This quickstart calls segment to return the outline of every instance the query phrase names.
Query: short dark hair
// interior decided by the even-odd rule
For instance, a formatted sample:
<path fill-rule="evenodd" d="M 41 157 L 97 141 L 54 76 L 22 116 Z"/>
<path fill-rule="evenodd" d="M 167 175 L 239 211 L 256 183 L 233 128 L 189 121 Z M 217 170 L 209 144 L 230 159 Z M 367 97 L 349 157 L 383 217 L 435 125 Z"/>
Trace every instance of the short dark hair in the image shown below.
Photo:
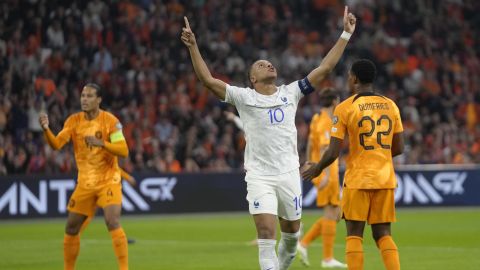
<path fill-rule="evenodd" d="M 323 107 L 329 107 L 333 105 L 333 101 L 338 98 L 340 97 L 339 92 L 334 89 L 335 88 L 327 87 L 329 88 L 322 89 L 319 96 L 320 98 L 320 105 Z"/>
<path fill-rule="evenodd" d="M 356 61 L 355 61 L 352 66 L 351 68 L 351 72 L 357 77 L 361 84 L 368 84 L 373 83 L 376 77 L 376 69 L 375 64 L 371 61 L 367 59 L 360 59 Z"/>
<path fill-rule="evenodd" d="M 101 98 L 103 97 L 103 93 L 102 89 L 98 84 L 92 83 L 88 83 L 83 87 L 87 87 L 92 88 L 96 90 L 96 93 L 97 97 L 101 97 Z"/>

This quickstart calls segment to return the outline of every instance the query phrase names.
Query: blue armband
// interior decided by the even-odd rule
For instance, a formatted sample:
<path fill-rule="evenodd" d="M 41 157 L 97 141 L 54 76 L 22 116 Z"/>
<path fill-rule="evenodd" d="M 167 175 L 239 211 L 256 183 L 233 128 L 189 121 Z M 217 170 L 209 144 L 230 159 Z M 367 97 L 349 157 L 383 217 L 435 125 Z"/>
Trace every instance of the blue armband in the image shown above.
<path fill-rule="evenodd" d="M 315 89 L 314 88 L 310 83 L 307 77 L 304 78 L 298 81 L 298 84 L 301 91 L 305 96 L 310 94 L 310 93 L 314 92 Z"/>

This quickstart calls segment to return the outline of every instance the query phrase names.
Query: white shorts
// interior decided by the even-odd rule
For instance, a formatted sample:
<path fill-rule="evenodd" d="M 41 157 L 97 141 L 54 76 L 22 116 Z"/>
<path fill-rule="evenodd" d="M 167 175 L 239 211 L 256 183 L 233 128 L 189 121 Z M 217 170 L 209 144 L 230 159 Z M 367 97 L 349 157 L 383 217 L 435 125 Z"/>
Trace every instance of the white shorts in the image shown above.
<path fill-rule="evenodd" d="M 249 204 L 249 211 L 251 215 L 260 214 L 272 214 L 291 221 L 298 220 L 301 218 L 302 210 L 302 191 L 301 178 L 299 169 L 296 169 L 280 175 L 266 176 L 250 175 L 247 173 L 245 180 L 247 183 L 247 196 L 246 198 Z"/>

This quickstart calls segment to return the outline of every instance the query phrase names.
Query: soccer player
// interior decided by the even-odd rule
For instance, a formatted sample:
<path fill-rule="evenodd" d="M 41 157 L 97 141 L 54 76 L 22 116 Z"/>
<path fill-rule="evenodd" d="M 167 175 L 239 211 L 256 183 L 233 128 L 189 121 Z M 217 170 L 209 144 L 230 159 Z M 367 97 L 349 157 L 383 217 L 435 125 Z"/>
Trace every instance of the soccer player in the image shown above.
<path fill-rule="evenodd" d="M 344 31 L 336 43 L 317 68 L 312 71 L 304 78 L 286 85 L 276 86 L 277 70 L 269 61 L 259 60 L 252 64 L 248 72 L 250 82 L 253 88 L 243 88 L 232 86 L 212 76 L 200 53 L 196 40 L 186 17 L 181 39 L 188 48 L 196 75 L 203 84 L 218 98 L 235 106 L 243 123 L 246 139 L 245 162 L 247 189 L 247 198 L 249 205 L 249 211 L 252 215 L 257 231 L 259 254 L 259 262 L 261 270 L 269 270 L 288 269 L 296 254 L 296 246 L 298 241 L 302 203 L 301 184 L 297 146 L 297 133 L 294 120 L 299 100 L 304 96 L 314 91 L 313 87 L 319 84 L 333 69 L 339 60 L 355 28 L 356 18 L 345 8 L 343 20 L 344 26 Z M 275 251 L 277 216 L 280 224 L 281 238 L 278 249 L 278 259 Z"/>
<path fill-rule="evenodd" d="M 41 114 L 39 120 L 49 145 L 56 150 L 61 149 L 67 142 L 72 141 L 78 170 L 77 185 L 69 201 L 67 222 L 65 230 L 64 243 L 64 270 L 70 270 L 74 269 L 80 246 L 79 232 L 82 225 L 88 217 L 93 215 L 97 205 L 103 208 L 106 225 L 111 235 L 114 250 L 120 270 L 128 270 L 128 257 L 127 238 L 120 224 L 121 202 L 122 198 L 121 185 L 121 172 L 118 165 L 118 156 L 124 157 L 128 156 L 128 148 L 122 132 L 122 126 L 118 119 L 110 113 L 99 109 L 102 98 L 101 89 L 97 84 L 89 83 L 84 86 L 81 93 L 81 106 L 82 112 L 76 113 L 68 117 L 62 129 L 56 137 L 49 128 L 49 122 L 47 114 Z"/>
<path fill-rule="evenodd" d="M 297 247 L 302 263 L 309 267 L 307 248 L 311 242 L 321 235 L 323 247 L 323 258 L 321 264 L 323 268 L 346 268 L 346 265 L 334 259 L 333 252 L 336 233 L 336 226 L 340 218 L 339 169 L 338 160 L 335 160 L 322 174 L 312 180 L 317 189 L 317 206 L 324 209 L 324 216 L 318 219 L 299 242 Z M 312 119 L 310 126 L 310 133 L 307 148 L 307 160 L 311 162 L 318 162 L 328 146 L 330 141 L 330 132 L 332 125 L 333 111 L 340 101 L 339 93 L 331 88 L 326 88 L 320 92 L 320 102 L 322 106 L 320 114 L 315 114 Z"/>
<path fill-rule="evenodd" d="M 346 246 L 346 258 L 348 269 L 363 269 L 363 233 L 366 221 L 372 226 L 372 233 L 377 246 L 380 250 L 385 267 L 389 270 L 396 270 L 400 269 L 398 249 L 391 236 L 391 222 L 395 221 L 394 189 L 397 185 L 392 158 L 402 153 L 404 148 L 403 129 L 399 109 L 393 101 L 374 92 L 373 83 L 376 76 L 376 67 L 370 60 L 362 59 L 353 63 L 348 76 L 349 89 L 355 93 L 336 107 L 334 114 L 330 144 L 319 163 L 307 165 L 308 169 L 302 172 L 303 179 L 311 179 L 317 176 L 338 157 L 344 137 L 348 134 L 349 144 L 349 157 L 347 161 L 343 187 L 342 205 L 343 217 L 346 222 L 347 233 Z"/>

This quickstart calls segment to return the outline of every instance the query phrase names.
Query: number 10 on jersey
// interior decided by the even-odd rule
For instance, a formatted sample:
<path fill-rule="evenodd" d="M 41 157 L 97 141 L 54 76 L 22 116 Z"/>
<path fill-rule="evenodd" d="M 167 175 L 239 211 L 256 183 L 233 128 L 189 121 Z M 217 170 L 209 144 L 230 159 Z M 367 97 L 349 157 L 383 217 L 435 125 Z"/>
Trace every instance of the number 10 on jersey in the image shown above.
<path fill-rule="evenodd" d="M 273 109 L 269 109 L 268 112 L 271 125 L 272 124 L 281 123 L 284 119 L 285 116 L 283 110 L 280 108 L 277 108 Z"/>

